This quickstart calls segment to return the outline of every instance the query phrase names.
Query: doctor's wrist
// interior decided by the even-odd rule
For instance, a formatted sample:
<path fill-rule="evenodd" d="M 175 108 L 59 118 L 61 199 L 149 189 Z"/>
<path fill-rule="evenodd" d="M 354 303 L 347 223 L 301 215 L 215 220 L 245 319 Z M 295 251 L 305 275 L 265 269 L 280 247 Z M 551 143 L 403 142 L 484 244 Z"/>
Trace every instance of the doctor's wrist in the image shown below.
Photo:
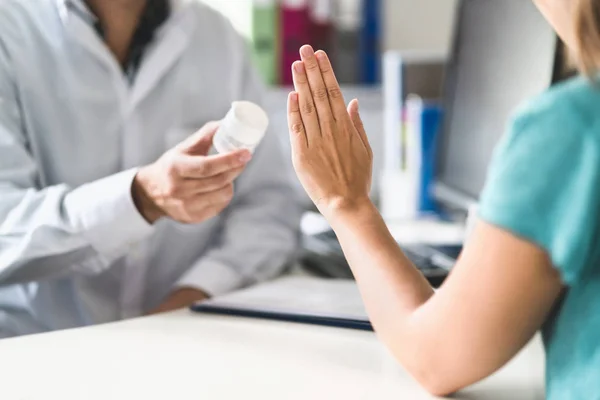
<path fill-rule="evenodd" d="M 147 189 L 149 182 L 143 167 L 135 176 L 132 185 L 131 192 L 134 204 L 142 216 L 148 223 L 153 224 L 159 219 L 165 216 L 164 212 L 157 206 L 150 196 Z"/>

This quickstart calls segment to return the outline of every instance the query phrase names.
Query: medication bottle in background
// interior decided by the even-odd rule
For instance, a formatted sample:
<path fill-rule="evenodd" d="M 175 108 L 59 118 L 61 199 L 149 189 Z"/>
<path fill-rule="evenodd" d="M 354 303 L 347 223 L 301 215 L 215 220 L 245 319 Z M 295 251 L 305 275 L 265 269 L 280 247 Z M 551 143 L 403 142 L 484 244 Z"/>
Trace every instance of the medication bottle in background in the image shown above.
<path fill-rule="evenodd" d="M 405 102 L 401 120 L 396 132 L 397 138 L 388 141 L 397 145 L 394 152 L 390 152 L 390 159 L 382 171 L 380 179 L 380 209 L 384 217 L 389 220 L 413 220 L 432 215 L 436 216 L 439 211 L 432 191 L 437 157 L 436 150 L 439 132 L 442 119 L 442 108 L 434 102 L 426 101 L 415 95 L 410 95 Z"/>
<path fill-rule="evenodd" d="M 237 101 L 232 103 L 231 108 L 223 120 L 213 140 L 213 146 L 216 151 L 221 154 L 243 149 L 248 149 L 252 154 L 260 143 L 265 134 L 269 124 L 269 118 L 265 111 L 259 106 L 251 102 L 245 101 Z"/>

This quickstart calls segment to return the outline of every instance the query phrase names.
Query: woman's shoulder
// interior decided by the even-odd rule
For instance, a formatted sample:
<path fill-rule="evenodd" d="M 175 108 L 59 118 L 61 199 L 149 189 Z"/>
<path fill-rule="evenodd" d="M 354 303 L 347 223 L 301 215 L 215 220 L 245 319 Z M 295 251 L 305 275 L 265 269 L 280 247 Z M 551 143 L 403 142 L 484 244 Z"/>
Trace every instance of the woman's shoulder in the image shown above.
<path fill-rule="evenodd" d="M 582 134 L 587 133 L 592 133 L 600 140 L 600 112 L 600 83 L 595 83 L 584 77 L 579 76 L 555 85 L 539 95 L 531 99 L 518 108 L 512 119 L 513 126 L 517 131 L 525 127 L 530 131 L 536 127 L 545 132 L 558 130 L 564 133 L 570 132 Z"/>
<path fill-rule="evenodd" d="M 570 284 L 576 282 L 587 268 L 586 250 L 594 245 L 592 241 L 600 220 L 595 210 L 600 198 L 597 188 L 600 181 L 600 90 L 584 78 L 574 78 L 551 88 L 529 101 L 518 110 L 510 127 L 498 146 L 488 174 L 488 181 L 481 197 L 481 214 L 486 221 L 501 227 L 544 248 L 552 258 L 552 262 L 562 272 L 564 281 Z"/>
<path fill-rule="evenodd" d="M 600 89 L 582 76 L 556 85 L 530 100 L 520 107 L 514 115 L 496 149 L 491 169 L 495 171 L 524 168 L 545 176 L 546 171 L 569 170 L 573 173 L 589 173 L 588 169 L 600 170 Z"/>

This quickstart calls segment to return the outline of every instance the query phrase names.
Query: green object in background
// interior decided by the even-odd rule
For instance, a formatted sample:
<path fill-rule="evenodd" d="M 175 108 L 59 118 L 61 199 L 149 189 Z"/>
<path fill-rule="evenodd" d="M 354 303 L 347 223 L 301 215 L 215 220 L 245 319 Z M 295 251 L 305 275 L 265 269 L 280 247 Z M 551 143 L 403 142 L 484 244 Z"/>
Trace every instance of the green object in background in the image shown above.
<path fill-rule="evenodd" d="M 252 14 L 252 41 L 254 60 L 256 65 L 267 84 L 274 85 L 279 84 L 278 68 L 279 60 L 278 49 L 279 23 L 277 2 L 274 0 L 254 0 Z"/>

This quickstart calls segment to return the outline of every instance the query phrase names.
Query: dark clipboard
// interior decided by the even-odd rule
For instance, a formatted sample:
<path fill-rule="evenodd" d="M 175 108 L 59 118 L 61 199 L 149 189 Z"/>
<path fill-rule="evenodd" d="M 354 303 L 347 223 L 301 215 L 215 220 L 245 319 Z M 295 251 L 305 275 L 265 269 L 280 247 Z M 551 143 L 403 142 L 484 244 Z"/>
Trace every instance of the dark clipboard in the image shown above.
<path fill-rule="evenodd" d="M 255 309 L 239 308 L 231 306 L 222 306 L 217 304 L 203 303 L 196 303 L 189 308 L 194 312 L 208 314 L 261 319 L 286 322 L 306 324 L 358 330 L 367 331 L 373 331 L 373 327 L 369 321 L 337 317 L 314 315 L 299 313 L 261 310 Z"/>

